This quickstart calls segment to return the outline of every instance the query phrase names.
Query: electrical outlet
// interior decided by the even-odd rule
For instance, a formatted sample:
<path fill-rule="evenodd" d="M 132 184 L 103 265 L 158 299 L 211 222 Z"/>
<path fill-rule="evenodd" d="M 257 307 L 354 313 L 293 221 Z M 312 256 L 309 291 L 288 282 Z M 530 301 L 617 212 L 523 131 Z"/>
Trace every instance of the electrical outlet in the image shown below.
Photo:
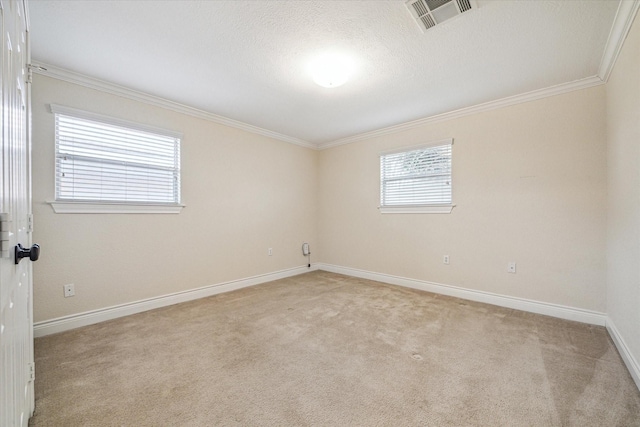
<path fill-rule="evenodd" d="M 443 263 L 448 265 L 450 260 L 449 259 L 449 255 L 444 255 L 443 258 Z"/>
<path fill-rule="evenodd" d="M 74 284 L 68 284 L 63 286 L 64 294 L 64 296 L 65 298 L 74 296 L 75 295 Z"/>
<path fill-rule="evenodd" d="M 268 256 L 272 256 L 273 254 L 273 250 L 272 248 L 268 248 Z"/>
<path fill-rule="evenodd" d="M 515 274 L 516 272 L 516 262 L 509 262 L 508 265 L 507 272 Z"/>

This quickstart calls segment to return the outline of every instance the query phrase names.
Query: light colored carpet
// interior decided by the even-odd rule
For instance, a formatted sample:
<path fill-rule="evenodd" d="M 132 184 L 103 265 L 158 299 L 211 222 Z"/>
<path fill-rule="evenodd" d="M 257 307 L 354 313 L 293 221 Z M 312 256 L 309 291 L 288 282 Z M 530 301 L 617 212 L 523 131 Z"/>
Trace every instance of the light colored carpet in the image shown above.
<path fill-rule="evenodd" d="M 36 339 L 36 412 L 30 426 L 434 426 L 640 426 L 640 395 L 605 329 L 320 271 L 191 302 L 180 304 L 42 338 Z"/>

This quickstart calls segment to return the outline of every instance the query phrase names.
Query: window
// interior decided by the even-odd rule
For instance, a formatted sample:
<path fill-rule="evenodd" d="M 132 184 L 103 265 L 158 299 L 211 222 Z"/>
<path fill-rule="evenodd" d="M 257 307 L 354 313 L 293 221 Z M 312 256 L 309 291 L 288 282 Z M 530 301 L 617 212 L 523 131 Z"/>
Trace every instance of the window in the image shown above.
<path fill-rule="evenodd" d="M 380 154 L 381 188 L 381 204 L 380 209 L 382 213 L 450 213 L 453 207 L 452 202 L 452 182 L 451 178 L 452 162 L 452 146 L 453 140 L 449 139 L 430 144 L 403 150 L 384 153 Z"/>
<path fill-rule="evenodd" d="M 181 135 L 170 131 L 155 129 L 51 104 L 52 111 L 55 115 L 55 197 L 54 210 L 62 212 L 69 208 L 69 203 L 80 205 L 93 205 L 92 211 L 151 212 L 173 212 L 162 207 L 180 207 L 180 145 Z M 104 208 L 105 205 L 138 206 L 138 208 Z"/>

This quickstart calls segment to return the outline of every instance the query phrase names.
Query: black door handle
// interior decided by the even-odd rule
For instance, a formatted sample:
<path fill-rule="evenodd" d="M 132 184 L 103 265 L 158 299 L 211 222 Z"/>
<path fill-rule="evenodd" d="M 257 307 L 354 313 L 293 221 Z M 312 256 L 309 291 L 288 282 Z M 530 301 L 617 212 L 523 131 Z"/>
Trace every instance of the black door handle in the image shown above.
<path fill-rule="evenodd" d="M 19 264 L 21 259 L 27 257 L 32 261 L 37 261 L 39 257 L 40 251 L 40 246 L 37 244 L 33 244 L 31 248 L 27 249 L 23 248 L 21 244 L 17 244 L 15 248 L 15 264 Z"/>

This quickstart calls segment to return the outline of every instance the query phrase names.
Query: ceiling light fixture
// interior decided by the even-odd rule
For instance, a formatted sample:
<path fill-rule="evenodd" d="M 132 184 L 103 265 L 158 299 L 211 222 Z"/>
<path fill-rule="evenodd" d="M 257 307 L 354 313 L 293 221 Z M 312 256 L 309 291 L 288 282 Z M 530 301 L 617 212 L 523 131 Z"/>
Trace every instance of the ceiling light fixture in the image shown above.
<path fill-rule="evenodd" d="M 343 85 L 348 79 L 352 75 L 354 67 L 353 62 L 349 57 L 339 54 L 323 54 L 310 63 L 310 72 L 316 84 L 328 88 L 333 88 Z"/>

